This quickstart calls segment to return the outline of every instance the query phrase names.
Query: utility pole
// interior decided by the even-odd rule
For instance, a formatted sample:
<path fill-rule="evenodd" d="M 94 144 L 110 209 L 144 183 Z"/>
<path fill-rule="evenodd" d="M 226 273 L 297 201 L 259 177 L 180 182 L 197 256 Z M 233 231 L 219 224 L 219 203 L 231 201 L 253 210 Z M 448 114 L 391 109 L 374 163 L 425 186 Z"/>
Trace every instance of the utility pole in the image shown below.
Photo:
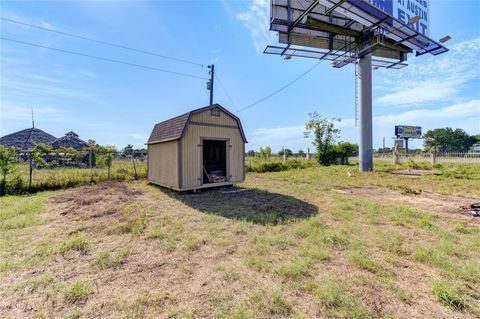
<path fill-rule="evenodd" d="M 210 105 L 213 105 L 213 98 L 214 80 L 214 64 L 210 65 L 207 67 L 210 69 L 209 73 L 211 77 L 207 84 L 207 88 L 210 92 Z"/>

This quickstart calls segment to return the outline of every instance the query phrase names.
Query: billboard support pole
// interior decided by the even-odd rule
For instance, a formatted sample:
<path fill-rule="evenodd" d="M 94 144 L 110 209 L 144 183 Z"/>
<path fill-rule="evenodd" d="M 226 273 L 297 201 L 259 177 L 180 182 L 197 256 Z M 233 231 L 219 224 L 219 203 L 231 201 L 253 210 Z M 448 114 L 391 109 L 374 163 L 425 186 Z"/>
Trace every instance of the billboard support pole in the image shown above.
<path fill-rule="evenodd" d="M 405 157 L 408 157 L 408 142 L 409 138 L 407 137 L 403 138 L 405 139 Z"/>
<path fill-rule="evenodd" d="M 360 92 L 359 125 L 360 134 L 359 153 L 359 171 L 366 172 L 373 171 L 373 144 L 372 121 L 372 67 L 371 54 L 367 54 L 359 59 L 359 71 L 360 87 L 359 94 Z"/>

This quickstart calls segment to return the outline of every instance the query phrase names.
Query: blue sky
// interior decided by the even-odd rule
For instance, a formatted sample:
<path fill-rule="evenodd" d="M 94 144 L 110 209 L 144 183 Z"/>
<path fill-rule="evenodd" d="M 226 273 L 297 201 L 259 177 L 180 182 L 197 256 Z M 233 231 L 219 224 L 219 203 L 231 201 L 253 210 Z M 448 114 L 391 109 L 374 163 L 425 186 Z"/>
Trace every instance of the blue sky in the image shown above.
<path fill-rule="evenodd" d="M 1 21 L 2 37 L 205 77 L 209 76 L 206 64 L 214 63 L 223 86 L 217 82 L 214 101 L 234 111 L 250 104 L 276 90 L 315 64 L 315 60 L 295 58 L 287 61 L 279 57 L 261 54 L 265 45 L 276 43 L 275 33 L 268 31 L 269 2 L 261 0 L 243 1 L 157 1 L 153 2 L 125 1 L 2 1 L 0 8 L 2 17 L 184 59 L 198 62 L 205 67 L 131 52 L 7 22 Z M 36 126 L 56 136 L 73 130 L 86 140 L 91 138 L 102 144 L 115 144 L 119 149 L 130 143 L 140 147 L 145 143 L 154 124 L 174 116 L 208 104 L 206 81 L 113 63 L 2 41 L 1 46 L 0 136 L 31 126 L 30 108 L 34 109 Z M 417 58 L 409 56 L 409 66 L 401 70 L 376 70 L 373 75 L 374 95 L 374 147 L 381 147 L 384 135 L 389 147 L 395 124 L 418 125 L 426 129 L 449 126 L 462 128 L 473 135 L 480 132 L 480 1 L 440 1 L 430 0 L 430 37 L 437 39 L 449 34 L 453 38 L 446 44 L 452 51 L 437 57 L 424 56 Z M 311 141 L 303 138 L 303 128 L 310 112 L 315 111 L 326 117 L 341 117 L 342 140 L 356 142 L 358 133 L 354 125 L 354 67 L 333 69 L 327 61 L 323 63 L 286 90 L 255 106 L 239 113 L 249 142 L 247 150 L 269 145 L 276 151 L 283 146 L 296 150 L 311 147 Z M 421 141 L 415 141 L 412 146 L 421 146 Z"/>

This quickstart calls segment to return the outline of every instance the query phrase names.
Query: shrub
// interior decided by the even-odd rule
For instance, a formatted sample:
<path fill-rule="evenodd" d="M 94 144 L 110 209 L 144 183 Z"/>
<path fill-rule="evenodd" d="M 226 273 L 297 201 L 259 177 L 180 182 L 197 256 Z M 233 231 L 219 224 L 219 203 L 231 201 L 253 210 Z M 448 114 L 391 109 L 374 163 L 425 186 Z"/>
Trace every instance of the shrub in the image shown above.
<path fill-rule="evenodd" d="M 247 172 L 255 172 L 259 173 L 270 172 L 276 172 L 285 171 L 293 169 L 301 169 L 308 168 L 313 166 L 312 162 L 305 160 L 301 160 L 293 159 L 286 162 L 287 163 L 281 162 L 270 162 L 260 163 L 259 165 L 251 167 L 252 166 L 246 166 Z"/>

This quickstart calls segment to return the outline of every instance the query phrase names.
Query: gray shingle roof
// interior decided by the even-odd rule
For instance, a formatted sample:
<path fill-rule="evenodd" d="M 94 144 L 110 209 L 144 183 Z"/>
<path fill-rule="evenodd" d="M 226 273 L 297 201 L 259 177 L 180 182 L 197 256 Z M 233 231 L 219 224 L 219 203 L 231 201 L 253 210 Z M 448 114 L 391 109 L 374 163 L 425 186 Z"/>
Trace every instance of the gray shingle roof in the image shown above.
<path fill-rule="evenodd" d="M 62 137 L 56 140 L 52 143 L 52 147 L 56 149 L 57 148 L 63 147 L 68 148 L 80 149 L 84 148 L 88 146 L 88 143 L 79 138 L 78 134 L 72 131 L 71 131 L 67 133 Z"/>
<path fill-rule="evenodd" d="M 213 108 L 218 108 L 236 120 L 238 124 L 243 140 L 247 143 L 243 130 L 241 123 L 239 118 L 220 105 L 218 104 L 213 104 L 213 105 L 193 110 L 189 112 L 159 123 L 155 125 L 149 138 L 147 144 L 151 144 L 161 142 L 163 142 L 180 139 L 183 135 L 186 127 L 189 121 L 191 114 L 204 111 Z"/>
<path fill-rule="evenodd" d="M 51 135 L 40 129 L 36 128 L 29 128 L 10 134 L 6 135 L 0 138 L 0 144 L 8 148 L 13 146 L 19 150 L 27 150 L 33 148 L 36 144 L 41 143 L 51 145 L 57 138 Z"/>
<path fill-rule="evenodd" d="M 189 112 L 157 124 L 155 125 L 149 138 L 148 143 L 157 142 L 163 141 L 174 140 L 181 138 L 184 129 L 188 121 L 191 112 Z"/>

